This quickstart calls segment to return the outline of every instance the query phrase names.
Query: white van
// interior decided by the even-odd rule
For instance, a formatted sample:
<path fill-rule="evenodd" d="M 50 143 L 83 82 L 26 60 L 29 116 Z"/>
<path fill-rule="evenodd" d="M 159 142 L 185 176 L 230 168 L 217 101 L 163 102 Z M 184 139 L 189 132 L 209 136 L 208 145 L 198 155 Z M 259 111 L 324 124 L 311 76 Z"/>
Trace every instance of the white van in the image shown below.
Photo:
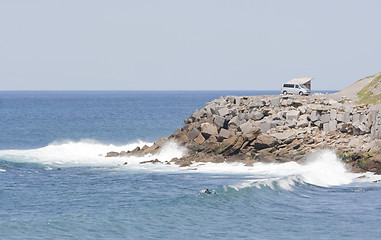
<path fill-rule="evenodd" d="M 282 85 L 281 93 L 282 92 L 284 94 L 294 94 L 305 95 L 309 95 L 310 93 L 310 91 L 305 85 L 301 84 L 294 84 L 286 83 Z"/>

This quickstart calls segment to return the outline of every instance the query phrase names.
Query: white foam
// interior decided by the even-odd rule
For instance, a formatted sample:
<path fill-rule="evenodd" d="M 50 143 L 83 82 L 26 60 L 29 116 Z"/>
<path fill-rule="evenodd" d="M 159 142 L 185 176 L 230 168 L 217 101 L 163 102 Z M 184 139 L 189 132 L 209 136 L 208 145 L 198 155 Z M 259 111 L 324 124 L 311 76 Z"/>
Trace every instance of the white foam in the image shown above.
<path fill-rule="evenodd" d="M 160 164 L 140 164 L 140 162 L 157 159 L 162 162 L 169 161 L 175 157 L 181 158 L 185 153 L 185 149 L 172 142 L 168 142 L 158 154 L 153 155 L 149 154 L 142 157 L 111 157 L 105 158 L 105 153 L 112 151 L 116 151 L 116 152 L 133 150 L 137 147 L 142 147 L 145 145 L 149 146 L 153 145 L 150 143 L 139 141 L 135 143 L 117 146 L 112 144 L 104 144 L 94 140 L 89 139 L 85 139 L 80 141 L 69 141 L 54 142 L 45 147 L 27 150 L 0 150 L 0 158 L 8 161 L 17 162 L 21 162 L 38 163 L 46 165 L 45 169 L 50 170 L 50 166 L 68 167 L 79 166 L 95 166 L 116 167 L 122 165 L 127 162 L 127 167 L 132 168 L 145 169 L 170 168 L 166 165 Z"/>
<path fill-rule="evenodd" d="M 291 190 L 296 181 L 303 182 L 323 187 L 336 186 L 350 183 L 360 175 L 358 174 L 351 173 L 346 166 L 333 150 L 320 150 L 308 157 L 305 163 L 301 164 L 294 162 L 280 163 L 257 163 L 252 166 L 254 167 L 246 167 L 242 164 L 237 163 L 233 164 L 224 163 L 216 165 L 211 163 L 203 164 L 195 164 L 191 167 L 197 167 L 199 172 L 215 172 L 237 174 L 249 174 L 256 178 L 231 186 L 236 189 L 252 186 L 260 188 L 263 186 L 267 186 L 273 189 L 275 182 L 281 189 Z"/>
<path fill-rule="evenodd" d="M 110 144 L 105 144 L 92 140 L 82 140 L 80 141 L 73 141 L 55 142 L 45 147 L 36 149 L 24 150 L 0 150 L 0 158 L 8 161 L 21 162 L 30 162 L 44 164 L 46 169 L 51 170 L 50 166 L 68 167 L 77 166 L 93 166 L 116 167 L 123 169 L 170 172 L 177 171 L 189 171 L 202 173 L 225 174 L 237 174 L 246 176 L 246 180 L 236 185 L 232 186 L 236 189 L 252 186 L 260 188 L 266 186 L 272 188 L 276 185 L 283 189 L 291 190 L 296 182 L 303 182 L 324 187 L 348 184 L 354 181 L 373 181 L 381 179 L 371 174 L 367 174 L 364 178 L 358 179 L 361 174 L 355 174 L 350 172 L 340 158 L 338 158 L 335 152 L 331 150 L 322 150 L 310 155 L 304 164 L 300 164 L 295 162 L 279 163 L 257 163 L 250 167 L 244 166 L 244 163 L 195 163 L 190 166 L 185 168 L 181 168 L 169 162 L 174 157 L 180 158 L 186 153 L 186 149 L 172 142 L 168 142 L 158 154 L 139 157 L 117 157 L 105 158 L 106 153 L 112 151 L 126 151 L 146 145 L 150 146 L 153 144 L 140 141 L 135 143 L 118 146 Z M 155 160 L 157 159 L 165 164 L 153 164 L 151 163 L 141 164 L 141 162 Z"/>

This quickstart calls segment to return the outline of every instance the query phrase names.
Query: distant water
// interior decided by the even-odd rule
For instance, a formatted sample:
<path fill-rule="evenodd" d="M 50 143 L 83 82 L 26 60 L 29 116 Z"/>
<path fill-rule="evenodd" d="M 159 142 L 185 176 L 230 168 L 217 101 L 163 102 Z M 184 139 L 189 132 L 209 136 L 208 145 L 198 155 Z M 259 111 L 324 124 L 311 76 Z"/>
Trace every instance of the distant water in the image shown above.
<path fill-rule="evenodd" d="M 0 92 L 0 239 L 261 239 L 379 239 L 381 235 L 381 183 L 372 182 L 381 178 L 370 174 L 351 174 L 333 150 L 324 150 L 310 156 L 306 163 L 302 165 L 293 162 L 281 164 L 257 164 L 252 167 L 246 167 L 240 164 L 196 164 L 188 168 L 180 168 L 174 165 L 148 164 L 138 164 L 142 161 L 156 159 L 167 161 L 174 157 L 181 157 L 186 150 L 173 143 L 166 146 L 158 155 L 152 156 L 124 158 L 103 158 L 108 151 L 131 150 L 136 147 L 151 143 L 161 136 L 168 136 L 183 125 L 183 120 L 212 100 L 227 95 L 251 95 L 278 94 L 278 91 L 127 91 L 24 92 Z M 206 194 L 201 191 L 208 188 L 213 194 Z"/>

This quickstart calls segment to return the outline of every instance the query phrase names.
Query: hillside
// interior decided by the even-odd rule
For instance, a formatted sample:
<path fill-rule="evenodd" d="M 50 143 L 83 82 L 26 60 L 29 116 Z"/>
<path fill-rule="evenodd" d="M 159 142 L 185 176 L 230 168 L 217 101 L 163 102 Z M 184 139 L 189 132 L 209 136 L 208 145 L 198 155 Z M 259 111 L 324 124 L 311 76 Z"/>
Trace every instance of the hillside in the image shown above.
<path fill-rule="evenodd" d="M 366 104 L 377 104 L 381 103 L 381 73 L 377 73 L 379 74 L 372 75 L 357 81 L 350 86 L 337 93 L 331 95 L 335 98 L 346 97 L 356 100 L 356 102 Z"/>

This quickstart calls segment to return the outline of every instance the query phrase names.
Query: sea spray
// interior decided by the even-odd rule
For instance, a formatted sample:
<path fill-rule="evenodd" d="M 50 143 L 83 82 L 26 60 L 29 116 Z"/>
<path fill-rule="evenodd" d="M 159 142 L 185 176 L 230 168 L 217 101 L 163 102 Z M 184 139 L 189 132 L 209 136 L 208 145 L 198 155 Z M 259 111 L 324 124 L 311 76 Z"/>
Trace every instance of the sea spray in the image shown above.
<path fill-rule="evenodd" d="M 141 147 L 145 145 L 149 145 L 153 144 L 140 141 L 134 143 L 123 145 L 104 144 L 100 142 L 90 139 L 84 139 L 79 141 L 63 140 L 65 141 L 55 141 L 47 146 L 41 148 L 25 150 L 0 150 L 0 158 L 4 160 L 15 162 L 23 162 L 38 163 L 48 165 L 65 167 L 80 166 L 108 166 L 113 165 L 115 166 L 120 163 L 120 160 L 114 158 L 106 159 L 103 154 L 111 150 L 126 151 L 131 150 L 137 147 Z"/>
<path fill-rule="evenodd" d="M 111 144 L 104 144 L 94 140 L 88 139 L 78 141 L 66 141 L 54 142 L 45 147 L 36 149 L 24 150 L 0 150 L 0 159 L 13 162 L 26 162 L 42 164 L 46 166 L 66 167 L 81 166 L 110 167 L 118 167 L 122 170 L 136 170 L 170 172 L 178 172 L 189 171 L 197 173 L 218 174 L 224 174 L 229 175 L 233 174 L 245 176 L 245 180 L 231 187 L 237 189 L 247 187 L 255 187 L 260 188 L 264 186 L 274 188 L 275 185 L 283 189 L 291 190 L 296 181 L 324 187 L 335 186 L 350 183 L 360 175 L 349 172 L 344 163 L 336 154 L 334 150 L 320 150 L 308 156 L 304 163 L 291 162 L 281 163 L 257 163 L 250 167 L 246 166 L 242 163 L 194 163 L 189 167 L 182 168 L 170 162 L 171 158 L 180 158 L 185 155 L 187 149 L 173 142 L 168 142 L 159 153 L 153 155 L 149 154 L 138 157 L 133 156 L 127 157 L 115 157 L 105 158 L 104 153 L 111 151 L 127 151 L 132 150 L 137 147 L 141 147 L 153 144 L 140 141 L 134 143 L 118 146 Z M 161 163 L 141 163 L 158 159 Z M 47 170 L 52 168 L 46 167 Z"/>

